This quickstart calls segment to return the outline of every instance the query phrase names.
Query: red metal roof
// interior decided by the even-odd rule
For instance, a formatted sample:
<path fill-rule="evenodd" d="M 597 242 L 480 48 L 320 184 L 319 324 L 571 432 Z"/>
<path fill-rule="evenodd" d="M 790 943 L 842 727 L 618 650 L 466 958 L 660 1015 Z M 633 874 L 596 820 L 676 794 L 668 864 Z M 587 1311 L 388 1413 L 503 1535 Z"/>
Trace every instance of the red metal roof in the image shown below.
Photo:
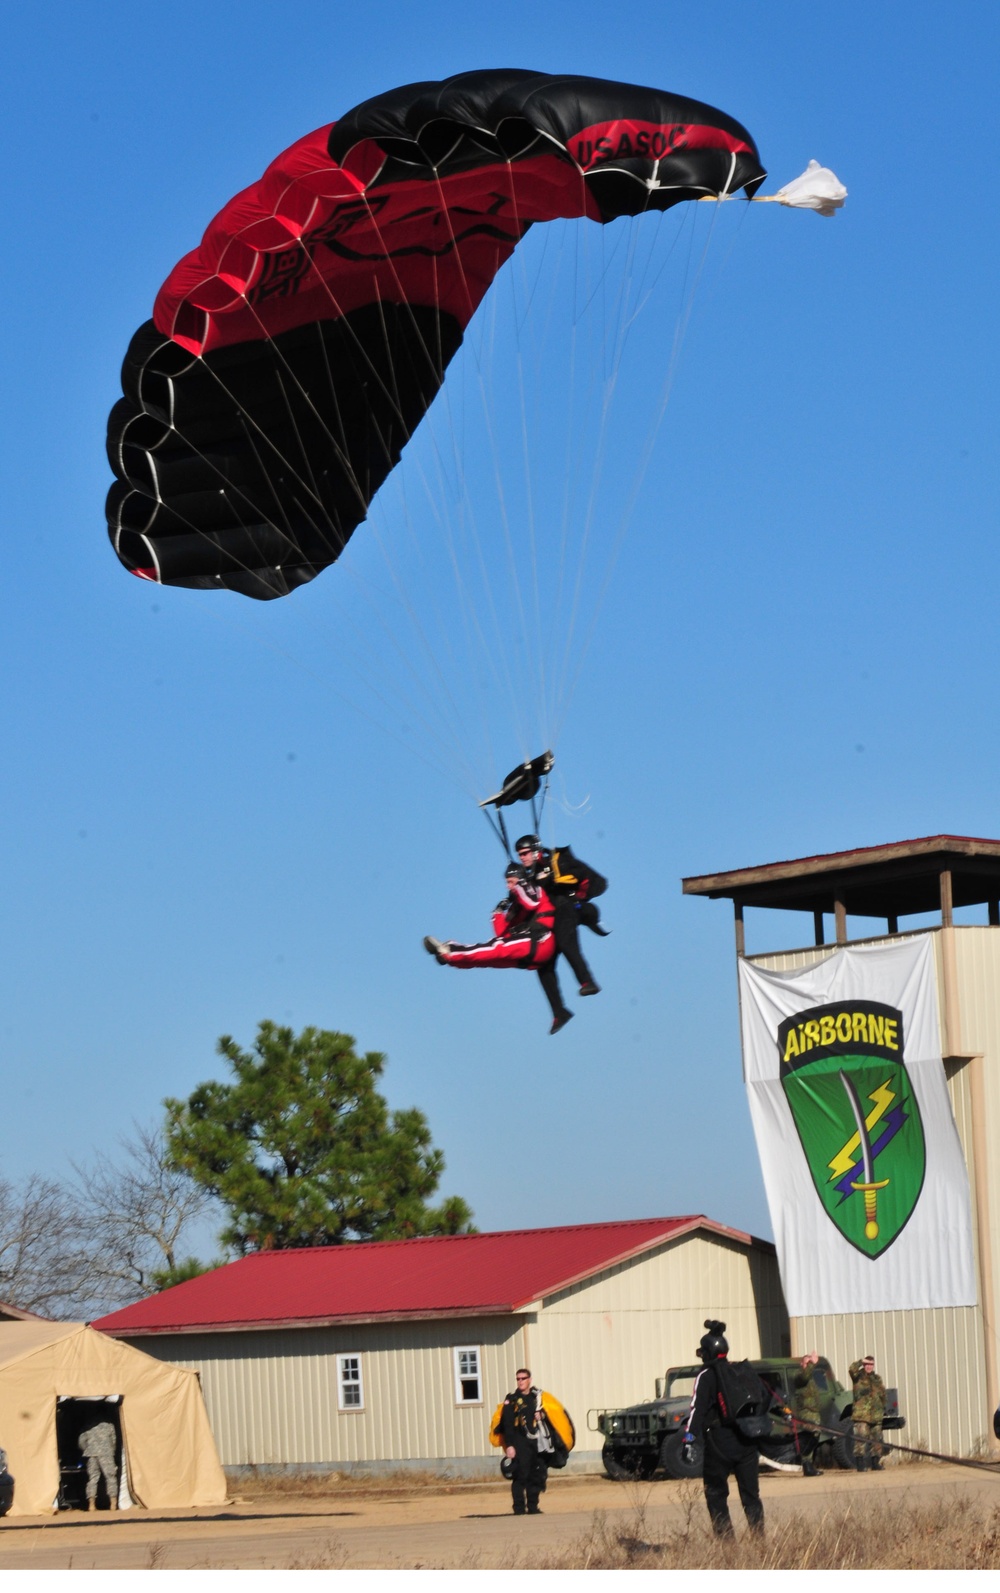
<path fill-rule="evenodd" d="M 93 1327 L 125 1337 L 156 1333 L 214 1331 L 446 1316 L 507 1314 L 687 1232 L 702 1228 L 745 1245 L 765 1243 L 699 1215 L 553 1228 L 258 1252 L 96 1320 Z"/>

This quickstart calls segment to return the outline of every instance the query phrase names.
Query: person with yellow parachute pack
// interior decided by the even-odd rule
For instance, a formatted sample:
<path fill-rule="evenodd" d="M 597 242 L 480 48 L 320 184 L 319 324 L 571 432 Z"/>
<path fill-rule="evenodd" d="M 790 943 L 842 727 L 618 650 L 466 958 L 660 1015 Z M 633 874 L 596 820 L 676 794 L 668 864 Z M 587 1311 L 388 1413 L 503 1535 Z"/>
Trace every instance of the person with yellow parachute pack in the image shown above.
<path fill-rule="evenodd" d="M 553 1395 L 533 1386 L 529 1368 L 519 1368 L 516 1375 L 516 1389 L 497 1406 L 490 1425 L 489 1439 L 492 1445 L 505 1450 L 500 1471 L 511 1482 L 513 1514 L 540 1514 L 539 1496 L 546 1489 L 548 1468 L 563 1468 L 575 1443 L 575 1427 L 567 1411 Z"/>

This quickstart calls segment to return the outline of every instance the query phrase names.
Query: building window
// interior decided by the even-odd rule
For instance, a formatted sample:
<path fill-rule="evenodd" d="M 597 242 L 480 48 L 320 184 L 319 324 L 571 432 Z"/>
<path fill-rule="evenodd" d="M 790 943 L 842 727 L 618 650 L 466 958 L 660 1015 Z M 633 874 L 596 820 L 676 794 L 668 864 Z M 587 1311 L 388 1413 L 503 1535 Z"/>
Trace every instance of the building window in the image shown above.
<path fill-rule="evenodd" d="M 361 1410 L 364 1406 L 364 1399 L 362 1373 L 362 1358 L 360 1352 L 338 1355 L 338 1403 L 340 1409 L 346 1411 Z"/>
<path fill-rule="evenodd" d="M 478 1404 L 482 1403 L 480 1361 L 480 1348 L 467 1346 L 454 1348 L 454 1360 L 456 1404 Z"/>

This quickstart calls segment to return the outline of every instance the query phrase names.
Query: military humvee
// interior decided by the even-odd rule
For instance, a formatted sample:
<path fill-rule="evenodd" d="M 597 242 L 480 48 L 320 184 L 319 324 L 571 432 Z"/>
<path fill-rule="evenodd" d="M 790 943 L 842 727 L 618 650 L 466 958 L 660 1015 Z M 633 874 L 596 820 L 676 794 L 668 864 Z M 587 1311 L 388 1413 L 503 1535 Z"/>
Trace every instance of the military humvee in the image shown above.
<path fill-rule="evenodd" d="M 602 1457 L 607 1474 L 614 1478 L 651 1478 L 658 1472 L 670 1478 L 701 1477 L 702 1459 L 698 1444 L 690 1463 L 682 1455 L 683 1437 L 695 1379 L 702 1368 L 701 1364 L 669 1368 L 664 1378 L 656 1380 L 656 1399 L 620 1410 L 593 1410 L 588 1413 L 588 1429 L 604 1434 Z M 854 1469 L 855 1460 L 851 1419 L 852 1393 L 838 1382 L 828 1361 L 821 1356 L 814 1372 L 822 1393 L 821 1418 L 823 1426 L 832 1429 L 833 1436 L 825 1437 L 816 1456 L 819 1465 Z M 794 1358 L 765 1358 L 749 1362 L 782 1402 L 794 1410 L 793 1379 L 801 1364 Z M 792 1435 L 776 1420 L 770 1437 L 760 1442 L 761 1463 L 764 1468 L 798 1470 L 801 1461 Z M 906 1421 L 899 1413 L 897 1389 L 888 1389 L 883 1429 L 900 1429 Z"/>

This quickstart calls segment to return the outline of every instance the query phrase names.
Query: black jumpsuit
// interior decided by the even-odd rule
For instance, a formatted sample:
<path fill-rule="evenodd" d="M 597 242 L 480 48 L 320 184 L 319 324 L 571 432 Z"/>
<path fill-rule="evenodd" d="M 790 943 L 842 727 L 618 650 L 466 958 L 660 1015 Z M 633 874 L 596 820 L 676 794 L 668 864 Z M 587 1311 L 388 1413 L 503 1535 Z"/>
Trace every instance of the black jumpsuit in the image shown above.
<path fill-rule="evenodd" d="M 580 986 L 594 983 L 593 976 L 580 948 L 578 930 L 581 919 L 576 896 L 577 882 L 562 884 L 554 877 L 551 851 L 543 850 L 539 862 L 532 871 L 532 879 L 544 888 L 553 905 L 554 913 L 553 927 L 558 955 L 564 956 Z M 596 919 L 596 913 L 591 906 L 591 915 Z M 550 1004 L 555 1008 L 550 995 Z"/>
<path fill-rule="evenodd" d="M 732 1535 L 733 1529 L 728 1507 L 729 1475 L 735 1475 L 741 1501 L 749 1527 L 754 1531 L 762 1531 L 764 1515 L 759 1492 L 759 1452 L 755 1444 L 724 1423 L 724 1400 L 720 1400 L 720 1383 L 715 1362 L 709 1362 L 698 1375 L 693 1393 L 687 1429 L 692 1438 L 704 1441 L 703 1482 L 706 1502 L 714 1532 L 720 1536 Z"/>
<path fill-rule="evenodd" d="M 504 1447 L 515 1448 L 514 1471 L 511 1484 L 513 1511 L 518 1514 L 539 1512 L 539 1494 L 545 1490 L 547 1478 L 547 1464 L 532 1435 L 535 1430 L 538 1405 L 538 1391 L 533 1385 L 526 1393 L 514 1392 L 507 1395 L 502 1406 L 499 1427 Z"/>

